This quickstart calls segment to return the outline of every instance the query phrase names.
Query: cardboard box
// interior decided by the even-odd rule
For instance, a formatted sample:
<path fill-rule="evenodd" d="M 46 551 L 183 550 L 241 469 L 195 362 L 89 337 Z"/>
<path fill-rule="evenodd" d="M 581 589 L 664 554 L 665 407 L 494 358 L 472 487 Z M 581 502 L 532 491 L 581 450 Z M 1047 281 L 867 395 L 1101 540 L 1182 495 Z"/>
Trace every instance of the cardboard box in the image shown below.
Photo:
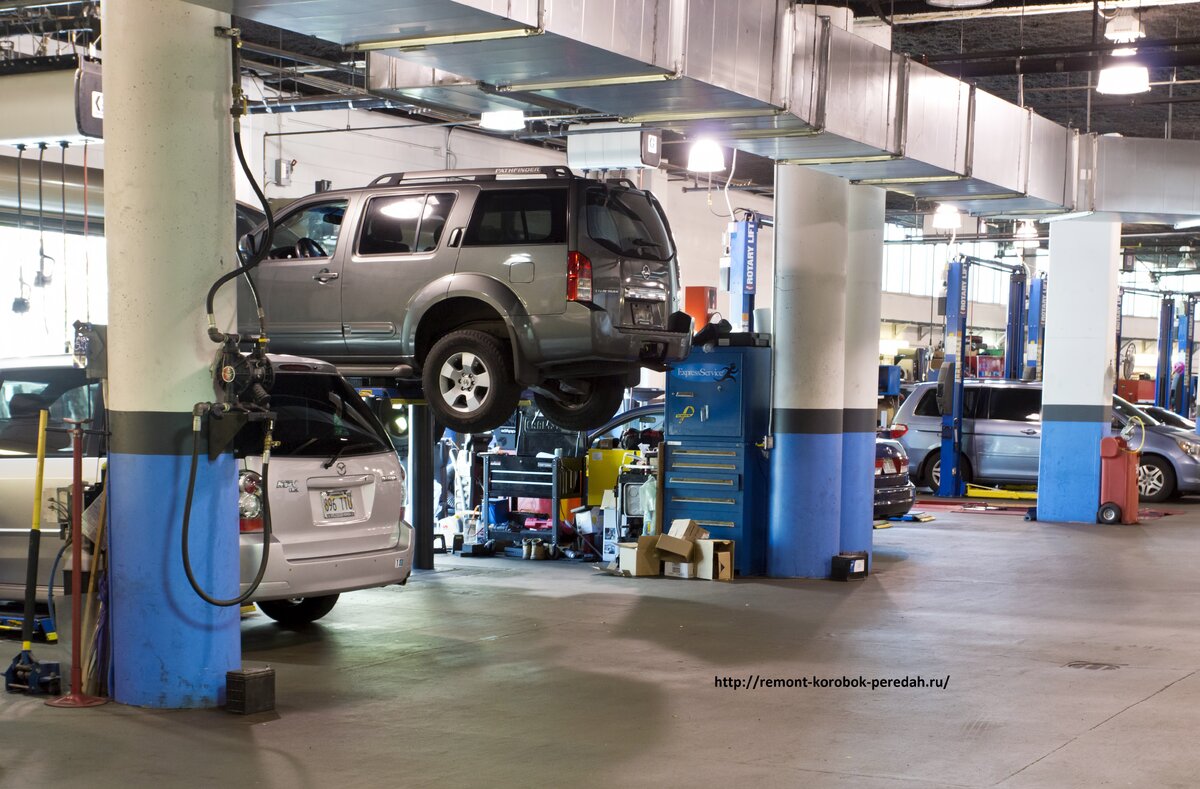
<path fill-rule="evenodd" d="M 602 560 L 609 561 L 617 559 L 619 538 L 618 516 L 615 493 L 610 490 L 603 493 L 600 520 L 602 531 Z"/>
<path fill-rule="evenodd" d="M 734 572 L 734 541 L 718 539 L 702 539 L 695 542 L 697 558 L 697 577 L 701 579 L 728 581 L 732 581 Z"/>
<path fill-rule="evenodd" d="M 659 535 L 657 545 L 658 550 L 669 555 L 663 557 L 666 561 L 687 562 L 692 560 L 695 548 L 695 544 L 692 540 L 675 537 L 668 535 Z"/>
<path fill-rule="evenodd" d="M 693 540 L 706 539 L 710 536 L 708 532 L 699 526 L 695 521 L 688 519 L 677 519 L 672 521 L 671 527 L 667 533 L 669 536 L 681 539 Z"/>
<path fill-rule="evenodd" d="M 578 508 L 573 511 L 574 523 L 577 531 L 581 534 L 592 534 L 597 533 L 600 529 L 599 523 L 601 514 L 599 510 L 593 510 L 590 508 Z"/>
<path fill-rule="evenodd" d="M 684 562 L 666 561 L 663 565 L 665 577 L 670 577 L 684 579 L 694 579 L 697 577 L 698 565 L 692 562 Z"/>
<path fill-rule="evenodd" d="M 619 543 L 620 568 L 622 575 L 637 577 L 662 575 L 662 564 L 656 546 L 658 538 L 653 536 L 641 536 L 636 543 Z"/>
<path fill-rule="evenodd" d="M 601 558 L 605 561 L 616 561 L 619 555 L 619 549 L 620 539 L 616 528 L 604 526 L 603 529 L 601 549 Z"/>

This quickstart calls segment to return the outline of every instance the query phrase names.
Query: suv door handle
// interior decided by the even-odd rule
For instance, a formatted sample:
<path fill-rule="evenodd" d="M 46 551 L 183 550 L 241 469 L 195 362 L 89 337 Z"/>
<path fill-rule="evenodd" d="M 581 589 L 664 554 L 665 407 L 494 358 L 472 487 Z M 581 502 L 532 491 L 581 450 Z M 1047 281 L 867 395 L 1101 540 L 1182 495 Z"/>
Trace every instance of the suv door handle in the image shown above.
<path fill-rule="evenodd" d="M 1021 430 L 1021 433 L 1027 435 L 1037 435 L 1039 431 L 1031 428 Z"/>
<path fill-rule="evenodd" d="M 464 229 L 461 227 L 456 227 L 451 232 L 447 244 L 448 247 L 456 247 L 460 246 L 464 233 Z"/>
<path fill-rule="evenodd" d="M 332 272 L 327 268 L 323 268 L 318 273 L 313 275 L 312 279 L 322 284 L 324 284 L 332 280 L 335 280 L 339 278 L 340 274 L 336 272 Z"/>

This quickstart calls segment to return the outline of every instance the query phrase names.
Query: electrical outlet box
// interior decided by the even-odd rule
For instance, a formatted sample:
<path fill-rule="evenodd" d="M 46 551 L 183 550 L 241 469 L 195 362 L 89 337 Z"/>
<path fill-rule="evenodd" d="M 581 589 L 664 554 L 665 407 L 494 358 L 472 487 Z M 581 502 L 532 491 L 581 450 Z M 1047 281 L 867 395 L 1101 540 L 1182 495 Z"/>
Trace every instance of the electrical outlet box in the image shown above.
<path fill-rule="evenodd" d="M 294 160 L 279 158 L 274 160 L 274 176 L 273 181 L 276 185 L 283 186 L 290 186 L 294 164 Z"/>

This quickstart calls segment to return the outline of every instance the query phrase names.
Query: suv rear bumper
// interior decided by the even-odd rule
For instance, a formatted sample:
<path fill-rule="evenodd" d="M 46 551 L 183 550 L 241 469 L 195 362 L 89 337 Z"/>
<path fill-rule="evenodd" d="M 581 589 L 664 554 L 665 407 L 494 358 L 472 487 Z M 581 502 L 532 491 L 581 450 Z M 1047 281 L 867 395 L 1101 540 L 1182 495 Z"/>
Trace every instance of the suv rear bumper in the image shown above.
<path fill-rule="evenodd" d="M 583 374 L 589 366 L 598 367 L 618 362 L 631 368 L 645 367 L 662 370 L 672 363 L 686 358 L 690 352 L 692 339 L 692 319 L 684 312 L 675 312 L 668 318 L 668 329 L 640 329 L 614 326 L 608 312 L 578 304 L 569 304 L 566 312 L 558 315 L 531 316 L 515 327 L 526 361 L 536 367 L 556 371 Z"/>
<path fill-rule="evenodd" d="M 413 527 L 401 521 L 399 540 L 394 548 L 357 554 L 288 560 L 275 542 L 268 556 L 268 565 L 261 585 L 252 597 L 252 601 L 319 596 L 401 583 L 406 580 L 411 572 L 415 544 Z M 240 550 L 241 591 L 245 590 L 256 574 L 261 556 L 261 534 L 242 535 Z"/>

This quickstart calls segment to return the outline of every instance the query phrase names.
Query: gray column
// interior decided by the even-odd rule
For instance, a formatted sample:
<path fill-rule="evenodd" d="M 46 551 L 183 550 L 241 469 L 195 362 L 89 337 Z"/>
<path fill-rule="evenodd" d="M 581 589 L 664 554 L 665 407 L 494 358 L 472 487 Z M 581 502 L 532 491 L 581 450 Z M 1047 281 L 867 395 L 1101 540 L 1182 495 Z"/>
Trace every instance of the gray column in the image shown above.
<path fill-rule="evenodd" d="M 113 696 L 117 701 L 146 707 L 210 707 L 224 702 L 225 671 L 241 665 L 238 608 L 219 608 L 203 603 L 188 584 L 181 565 L 180 533 L 191 446 L 192 404 L 214 399 L 209 366 L 216 348 L 206 337 L 204 298 L 211 281 L 236 265 L 230 119 L 230 41 L 214 36 L 215 26 L 229 26 L 229 16 L 188 3 L 153 0 L 106 0 L 103 6 L 105 87 L 106 235 L 109 282 L 109 397 L 111 440 L 109 479 L 111 616 L 114 660 Z M 238 594 L 238 533 L 235 462 L 229 454 L 209 463 L 206 453 L 200 458 L 192 517 L 191 557 L 198 578 L 210 594 L 228 598 Z M 232 328 L 235 292 L 232 284 L 221 293 L 217 306 L 220 327 Z"/>
<path fill-rule="evenodd" d="M 845 319 L 848 198 L 847 181 L 794 165 L 777 165 L 775 178 L 776 214 L 774 322 L 773 449 L 771 455 L 771 492 L 768 544 L 768 575 L 779 577 L 828 577 L 833 556 L 839 552 L 845 355 L 843 336 Z"/>
<path fill-rule="evenodd" d="M 885 190 L 868 186 L 850 186 L 848 192 L 848 215 L 847 304 L 845 318 L 845 382 L 844 391 L 840 550 L 846 552 L 871 552 L 873 537 L 875 429 L 878 420 L 878 378 L 885 201 Z"/>
<path fill-rule="evenodd" d="M 1048 274 L 1038 506 L 1038 520 L 1095 523 L 1099 504 L 1100 468 L 1100 441 L 1109 432 L 1115 372 L 1115 337 L 1120 255 L 1120 221 L 1092 217 L 1052 223 L 1050 231 L 1050 262 Z"/>

